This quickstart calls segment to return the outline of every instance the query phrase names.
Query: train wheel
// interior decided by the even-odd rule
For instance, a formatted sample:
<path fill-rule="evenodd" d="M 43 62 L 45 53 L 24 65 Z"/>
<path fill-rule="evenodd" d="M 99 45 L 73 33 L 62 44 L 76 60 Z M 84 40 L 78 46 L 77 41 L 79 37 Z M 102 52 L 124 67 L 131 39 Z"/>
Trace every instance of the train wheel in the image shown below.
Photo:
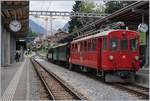
<path fill-rule="evenodd" d="M 80 70 L 83 72 L 89 72 L 89 69 L 83 66 L 80 66 Z"/>

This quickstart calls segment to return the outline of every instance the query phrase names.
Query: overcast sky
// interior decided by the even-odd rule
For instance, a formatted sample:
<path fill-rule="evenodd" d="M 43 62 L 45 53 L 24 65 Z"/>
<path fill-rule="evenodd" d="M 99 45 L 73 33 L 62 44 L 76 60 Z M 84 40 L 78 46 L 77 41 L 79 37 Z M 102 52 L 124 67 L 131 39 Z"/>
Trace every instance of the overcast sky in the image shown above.
<path fill-rule="evenodd" d="M 48 11 L 70 11 L 68 12 L 72 11 L 72 6 L 76 3 L 73 1 L 30 1 L 30 10 L 41 11 L 39 10 Z M 52 29 L 57 30 L 59 28 L 61 28 L 70 20 L 69 17 L 53 17 L 52 24 Z M 41 18 L 30 17 L 32 20 L 41 25 L 44 27 L 45 27 L 45 23 L 43 19 Z M 50 30 L 50 20 L 48 23 L 48 30 Z"/>
<path fill-rule="evenodd" d="M 70 11 L 68 12 L 72 11 L 72 7 L 75 3 L 76 2 L 72 0 L 71 2 L 71 0 L 65 1 L 62 0 L 58 1 L 54 0 L 56 1 L 49 0 L 47 1 L 30 1 L 30 10 L 34 10 L 37 11 L 35 10 L 40 11 L 40 10 L 49 11 Z M 70 20 L 69 17 L 53 17 L 52 24 L 52 28 L 56 30 L 59 28 L 62 28 L 65 24 L 66 23 Z M 40 18 L 29 17 L 34 21 L 36 21 L 36 22 L 44 27 L 45 23 L 43 19 L 42 18 L 38 19 Z M 50 29 L 50 20 L 48 23 L 48 29 Z M 99 0 L 95 2 L 99 3 L 101 1 Z"/>
<path fill-rule="evenodd" d="M 48 11 L 46 10 L 53 11 L 71 11 L 72 9 L 72 5 L 76 4 L 75 3 L 74 1 L 30 1 L 30 10 L 44 10 Z"/>

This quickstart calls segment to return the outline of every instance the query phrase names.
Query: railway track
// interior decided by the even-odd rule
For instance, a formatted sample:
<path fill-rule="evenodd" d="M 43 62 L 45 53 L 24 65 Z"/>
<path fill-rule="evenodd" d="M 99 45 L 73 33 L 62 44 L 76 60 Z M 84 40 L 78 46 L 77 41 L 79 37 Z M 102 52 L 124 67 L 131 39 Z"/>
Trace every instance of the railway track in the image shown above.
<path fill-rule="evenodd" d="M 105 82 L 102 78 L 99 77 L 88 73 L 85 73 L 77 72 L 84 75 L 95 80 L 105 84 L 108 85 L 109 85 L 118 89 L 120 89 L 124 91 L 126 91 L 134 95 L 139 97 L 141 99 L 149 99 L 149 88 L 143 87 L 138 85 L 125 83 L 109 83 Z"/>
<path fill-rule="evenodd" d="M 131 93 L 136 94 L 139 98 L 144 99 L 149 99 L 149 88 L 144 87 L 136 85 L 130 84 L 113 84 L 118 88 L 119 87 L 121 89 L 126 90 Z"/>
<path fill-rule="evenodd" d="M 138 85 L 125 83 L 108 83 L 106 82 L 102 79 L 97 76 L 87 73 L 85 73 L 77 72 L 84 75 L 95 80 L 105 84 L 108 85 L 109 85 L 118 89 L 122 89 L 120 90 L 126 91 L 134 95 L 139 97 L 141 99 L 149 99 L 149 88 L 143 87 Z"/>
<path fill-rule="evenodd" d="M 104 82 L 104 80 L 100 78 L 99 77 L 88 73 L 84 73 L 77 71 L 75 71 L 85 76 L 89 77 L 98 81 L 106 84 L 114 87 L 128 92 L 135 95 L 136 96 L 137 96 L 141 99 L 149 99 L 149 88 L 147 88 L 140 86 L 132 84 L 128 84 L 114 83 L 108 83 Z M 48 61 L 46 59 L 43 60 Z"/>
<path fill-rule="evenodd" d="M 54 74 L 52 72 L 48 71 L 42 66 L 34 59 L 32 57 L 31 61 L 33 64 L 36 71 L 38 75 L 42 81 L 49 95 L 49 99 L 52 100 L 80 100 L 84 98 L 78 94 L 67 86 L 63 81 Z"/>

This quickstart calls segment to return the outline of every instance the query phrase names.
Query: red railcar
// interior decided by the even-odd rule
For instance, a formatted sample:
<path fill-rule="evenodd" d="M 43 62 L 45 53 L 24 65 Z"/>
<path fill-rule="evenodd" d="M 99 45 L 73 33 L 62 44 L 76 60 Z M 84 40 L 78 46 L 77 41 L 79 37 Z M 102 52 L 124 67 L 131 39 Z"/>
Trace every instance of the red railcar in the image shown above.
<path fill-rule="evenodd" d="M 70 45 L 70 55 L 69 62 L 71 67 L 73 63 L 74 64 L 77 65 L 83 68 L 84 69 L 94 69 L 98 71 L 103 74 L 104 77 L 105 75 L 105 80 L 107 81 L 111 81 L 112 75 L 115 77 L 117 77 L 118 78 L 112 81 L 117 82 L 119 78 L 119 81 L 123 79 L 123 81 L 129 79 L 133 79 L 135 72 L 140 69 L 139 54 L 139 33 L 134 31 L 126 30 L 108 30 L 110 31 L 106 31 L 92 35 L 82 38 L 72 41 Z"/>

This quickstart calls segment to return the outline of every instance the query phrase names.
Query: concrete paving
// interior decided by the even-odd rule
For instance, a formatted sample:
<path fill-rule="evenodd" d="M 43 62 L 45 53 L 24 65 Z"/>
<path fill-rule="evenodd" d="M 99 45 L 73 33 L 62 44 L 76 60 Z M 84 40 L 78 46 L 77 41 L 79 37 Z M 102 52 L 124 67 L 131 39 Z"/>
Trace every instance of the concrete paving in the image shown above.
<path fill-rule="evenodd" d="M 2 67 L 1 72 L 1 80 L 2 96 L 2 100 L 47 100 L 47 96 L 45 90 L 35 71 L 32 64 L 31 63 L 29 58 L 27 56 L 23 62 L 21 62 L 10 65 L 6 67 Z"/>
<path fill-rule="evenodd" d="M 143 68 L 136 73 L 136 77 L 135 80 L 136 80 L 135 84 L 145 87 L 149 88 L 149 68 L 147 67 L 148 68 Z"/>
<path fill-rule="evenodd" d="M 17 73 L 16 72 L 20 66 L 22 62 L 18 63 L 16 63 L 8 66 L 6 67 L 1 67 L 1 93 L 3 96 L 4 92 L 8 86 L 12 78 L 13 77 L 15 77 L 13 76 Z"/>

